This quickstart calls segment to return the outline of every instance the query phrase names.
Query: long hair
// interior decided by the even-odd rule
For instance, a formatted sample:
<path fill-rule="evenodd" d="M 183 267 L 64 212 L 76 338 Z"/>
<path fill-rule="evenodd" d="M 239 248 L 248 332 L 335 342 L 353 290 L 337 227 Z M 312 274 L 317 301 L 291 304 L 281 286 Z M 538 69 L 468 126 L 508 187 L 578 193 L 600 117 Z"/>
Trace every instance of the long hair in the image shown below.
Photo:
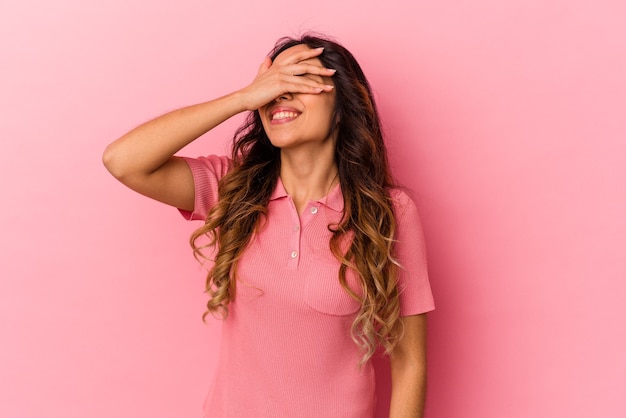
<path fill-rule="evenodd" d="M 284 38 L 279 40 L 270 54 L 272 61 L 283 51 L 293 46 L 304 44 L 311 48 L 324 47 L 324 51 L 318 58 L 324 67 L 338 70 L 333 77 L 336 95 L 334 113 L 336 141 L 335 160 L 344 201 L 344 212 L 339 224 L 328 226 L 333 234 L 328 245 L 340 263 L 338 279 L 342 287 L 361 304 L 351 328 L 351 337 L 363 351 L 362 364 L 368 360 L 381 344 L 389 355 L 395 346 L 402 331 L 397 284 L 397 263 L 394 257 L 394 240 L 396 224 L 390 190 L 395 187 L 390 174 L 380 121 L 371 88 L 361 68 L 351 53 L 338 43 L 319 36 L 308 34 L 298 39 Z M 232 153 L 233 168 L 223 177 L 218 186 L 218 201 L 208 214 L 205 224 L 193 233 L 190 240 L 196 259 L 208 259 L 203 251 L 209 247 L 215 248 L 213 259 L 214 263 L 207 276 L 206 288 L 209 298 L 204 316 L 213 313 L 225 318 L 228 313 L 228 303 L 235 298 L 237 270 L 237 264 L 252 236 L 266 215 L 270 197 L 276 185 L 280 170 L 280 150 L 272 145 L 263 128 L 259 112 L 254 110 L 234 135 Z M 346 280 L 346 269 L 354 269 L 362 287 L 358 292 L 348 286 Z M 206 236 L 210 239 L 208 244 L 199 244 L 199 239 Z M 349 245 L 343 245 L 349 236 Z"/>

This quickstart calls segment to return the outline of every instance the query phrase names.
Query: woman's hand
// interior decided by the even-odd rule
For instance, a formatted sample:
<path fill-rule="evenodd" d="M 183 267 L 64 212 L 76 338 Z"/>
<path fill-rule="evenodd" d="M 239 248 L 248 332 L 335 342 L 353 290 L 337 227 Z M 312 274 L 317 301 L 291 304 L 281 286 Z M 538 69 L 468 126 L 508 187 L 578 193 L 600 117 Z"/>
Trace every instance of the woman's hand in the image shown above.
<path fill-rule="evenodd" d="M 254 81 L 248 86 L 240 90 L 247 110 L 255 110 L 265 105 L 281 95 L 287 93 L 319 94 L 324 91 L 331 91 L 334 87 L 301 75 L 311 74 L 326 77 L 332 76 L 336 70 L 324 68 L 316 58 L 323 52 L 323 48 L 316 48 L 282 53 L 272 62 L 268 56 L 261 65 Z"/>

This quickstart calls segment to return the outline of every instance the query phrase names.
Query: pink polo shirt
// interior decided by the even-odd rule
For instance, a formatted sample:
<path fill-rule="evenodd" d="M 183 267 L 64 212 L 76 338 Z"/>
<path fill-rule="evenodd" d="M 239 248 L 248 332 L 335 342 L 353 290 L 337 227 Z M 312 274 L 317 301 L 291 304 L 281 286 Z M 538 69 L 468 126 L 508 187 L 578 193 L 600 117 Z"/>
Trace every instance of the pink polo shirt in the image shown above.
<path fill-rule="evenodd" d="M 255 236 L 239 262 L 236 298 L 229 304 L 229 316 L 224 320 L 220 356 L 215 376 L 204 405 L 206 418 L 334 418 L 373 418 L 375 407 L 375 383 L 372 365 L 368 363 L 359 371 L 357 364 L 362 355 L 350 336 L 350 327 L 360 305 L 346 293 L 338 282 L 339 263 L 329 249 L 330 232 L 327 225 L 339 222 L 343 208 L 342 194 L 339 185 L 322 199 L 310 202 L 300 217 L 292 200 L 279 180 L 270 200 L 266 225 Z M 392 193 L 398 225 L 397 240 L 398 259 L 403 268 L 400 272 L 400 302 L 402 316 L 422 313 L 435 309 L 428 279 L 422 231 L 415 205 L 404 192 L 395 189 Z M 192 170 L 195 184 L 194 213 L 181 211 L 187 219 L 205 219 L 209 209 L 217 200 L 217 182 L 232 167 L 228 157 L 210 156 L 186 160 Z M 348 283 L 356 283 L 354 276 L 348 275 Z"/>

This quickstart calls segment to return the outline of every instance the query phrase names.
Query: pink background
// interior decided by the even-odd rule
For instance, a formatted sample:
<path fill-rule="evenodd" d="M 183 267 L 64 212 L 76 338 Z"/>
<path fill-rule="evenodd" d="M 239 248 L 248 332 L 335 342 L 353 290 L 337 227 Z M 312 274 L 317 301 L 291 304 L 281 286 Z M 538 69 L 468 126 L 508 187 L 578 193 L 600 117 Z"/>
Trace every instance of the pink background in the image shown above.
<path fill-rule="evenodd" d="M 438 308 L 430 317 L 428 418 L 626 417 L 623 395 L 626 384 L 626 192 L 626 8 L 621 0 L 400 1 L 326 0 L 304 3 L 271 0 L 250 2 L 112 0 L 108 2 L 5 0 L 0 4 L 0 182 L 2 193 L 0 272 L 0 416 L 10 418 L 198 417 L 214 364 L 219 324 L 202 325 L 204 278 L 186 243 L 196 224 L 184 222 L 173 210 L 127 191 L 106 173 L 99 159 L 106 144 L 139 123 L 171 109 L 227 93 L 247 83 L 277 37 L 310 29 L 331 33 L 353 51 L 368 75 L 378 98 L 398 179 L 416 192 L 428 240 L 430 267 Z M 231 121 L 184 151 L 188 156 L 224 151 L 237 121 Z"/>

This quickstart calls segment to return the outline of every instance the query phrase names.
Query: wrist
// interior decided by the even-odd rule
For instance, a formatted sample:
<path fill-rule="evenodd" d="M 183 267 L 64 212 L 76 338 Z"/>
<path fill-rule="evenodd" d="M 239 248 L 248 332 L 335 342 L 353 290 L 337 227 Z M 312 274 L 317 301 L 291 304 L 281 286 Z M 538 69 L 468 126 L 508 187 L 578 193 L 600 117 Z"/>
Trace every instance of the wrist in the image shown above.
<path fill-rule="evenodd" d="M 238 111 L 238 113 L 246 111 L 253 111 L 257 109 L 250 103 L 249 98 L 244 89 L 233 92 L 230 96 L 234 106 Z"/>

